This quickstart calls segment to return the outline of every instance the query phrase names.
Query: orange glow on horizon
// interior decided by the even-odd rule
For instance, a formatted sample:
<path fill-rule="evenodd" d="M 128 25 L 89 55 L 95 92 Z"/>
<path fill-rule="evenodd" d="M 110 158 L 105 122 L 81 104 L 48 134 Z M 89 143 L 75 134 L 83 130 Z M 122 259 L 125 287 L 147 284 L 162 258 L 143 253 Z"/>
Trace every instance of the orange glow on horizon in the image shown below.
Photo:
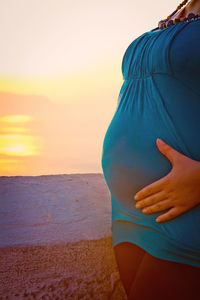
<path fill-rule="evenodd" d="M 0 117 L 0 122 L 6 122 L 13 123 L 28 122 L 34 119 L 32 116 L 28 115 L 8 115 Z"/>
<path fill-rule="evenodd" d="M 37 149 L 36 144 L 35 137 L 34 137 L 30 135 L 7 135 L 1 134 L 0 137 L 0 154 L 3 154 L 13 156 L 31 156 L 39 154 L 38 147 Z"/>
<path fill-rule="evenodd" d="M 36 137 L 31 135 L 23 134 L 23 132 L 27 132 L 28 129 L 22 126 L 20 127 L 7 127 L 2 126 L 1 131 L 9 131 L 9 133 L 5 134 L 0 134 L 0 154 L 13 157 L 11 156 L 34 156 L 39 154 L 39 150 L 37 138 Z M 19 114 L 20 115 L 7 115 L 0 117 L 0 122 L 3 123 L 16 123 L 20 124 L 20 125 L 31 121 L 35 119 L 32 116 Z M 4 162 L 2 163 L 17 162 L 15 161 L 17 160 L 1 159 L 1 163 Z"/>
<path fill-rule="evenodd" d="M 20 127 L 2 127 L 0 130 L 0 131 L 4 132 L 15 133 L 25 133 L 29 131 L 29 130 L 28 128 Z"/>

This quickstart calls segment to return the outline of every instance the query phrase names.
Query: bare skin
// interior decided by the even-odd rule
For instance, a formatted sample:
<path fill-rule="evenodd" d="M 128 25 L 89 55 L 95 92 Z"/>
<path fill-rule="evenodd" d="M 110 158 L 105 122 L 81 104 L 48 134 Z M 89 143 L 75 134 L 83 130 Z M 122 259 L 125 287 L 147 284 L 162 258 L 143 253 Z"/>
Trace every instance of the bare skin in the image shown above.
<path fill-rule="evenodd" d="M 192 159 L 180 153 L 173 148 L 169 145 L 164 142 L 163 145 L 158 138 L 157 143 L 159 151 L 168 158 L 172 165 L 171 171 L 165 176 L 140 190 L 140 191 L 136 193 L 134 198 L 137 202 L 135 207 L 143 210 L 141 211 L 146 214 L 150 214 L 158 212 L 170 208 L 166 213 L 160 215 L 156 220 L 158 222 L 165 222 L 173 219 L 196 206 L 200 204 L 200 162 Z"/>
<path fill-rule="evenodd" d="M 200 9 L 200 0 L 191 0 L 184 8 L 184 17 L 190 13 L 194 13 L 195 14 L 199 13 Z"/>
<path fill-rule="evenodd" d="M 191 0 L 190 2 L 177 12 L 173 15 L 171 19 L 174 20 L 176 18 L 182 18 L 186 17 L 189 13 L 193 13 L 196 14 L 200 12 L 200 0 Z"/>

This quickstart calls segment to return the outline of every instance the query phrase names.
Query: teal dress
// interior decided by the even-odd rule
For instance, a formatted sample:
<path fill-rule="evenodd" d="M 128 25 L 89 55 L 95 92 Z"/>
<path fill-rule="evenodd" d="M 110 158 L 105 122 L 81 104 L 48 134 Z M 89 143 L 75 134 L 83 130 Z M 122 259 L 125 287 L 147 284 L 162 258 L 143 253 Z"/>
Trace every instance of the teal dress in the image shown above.
<path fill-rule="evenodd" d="M 155 139 L 160 138 L 179 152 L 195 160 L 200 161 L 200 30 L 200 19 L 187 22 L 181 22 L 161 30 L 155 28 L 142 34 L 129 45 L 124 54 L 122 62 L 122 72 L 124 81 L 120 90 L 115 112 L 104 137 L 101 161 L 104 177 L 110 193 L 112 217 L 112 236 L 113 246 L 126 241 L 136 244 L 157 258 L 192 265 L 200 268 L 200 204 L 172 220 L 161 223 L 155 222 L 158 216 L 165 213 L 170 209 L 147 215 L 135 207 L 134 195 L 144 187 L 154 182 L 168 174 L 172 167 L 171 162 L 158 150 Z"/>

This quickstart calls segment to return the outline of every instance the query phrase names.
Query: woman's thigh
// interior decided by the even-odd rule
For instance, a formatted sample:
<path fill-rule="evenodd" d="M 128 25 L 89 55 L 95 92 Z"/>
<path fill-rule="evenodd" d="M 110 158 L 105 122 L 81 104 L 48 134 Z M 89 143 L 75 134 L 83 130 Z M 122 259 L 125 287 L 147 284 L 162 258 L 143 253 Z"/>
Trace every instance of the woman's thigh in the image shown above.
<path fill-rule="evenodd" d="M 135 244 L 128 242 L 122 242 L 113 247 L 115 255 L 116 260 L 118 267 L 120 275 L 120 278 L 127 294 L 128 295 L 131 285 L 133 282 L 136 275 L 138 269 L 146 251 Z"/>
<path fill-rule="evenodd" d="M 165 300 L 174 299 L 179 300 L 196 300 L 200 299 L 200 268 L 195 267 L 190 265 L 164 260 L 157 258 L 146 252 L 141 264 L 138 270 L 136 277 L 131 286 L 128 298 L 130 300 L 144 300 L 148 299 L 161 300 L 159 299 Z"/>

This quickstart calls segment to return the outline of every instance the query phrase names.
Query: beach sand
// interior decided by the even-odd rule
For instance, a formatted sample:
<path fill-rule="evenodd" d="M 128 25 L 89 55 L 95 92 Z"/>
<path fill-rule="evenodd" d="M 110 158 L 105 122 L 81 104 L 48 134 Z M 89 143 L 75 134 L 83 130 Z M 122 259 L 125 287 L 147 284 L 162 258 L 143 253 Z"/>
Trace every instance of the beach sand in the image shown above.
<path fill-rule="evenodd" d="M 114 300 L 127 299 L 124 288 L 121 283 L 112 245 L 111 226 L 111 208 L 109 194 L 102 174 L 65 174 L 61 175 L 29 176 L 0 177 L 0 295 L 0 299 L 58 299 L 109 299 Z"/>
<path fill-rule="evenodd" d="M 124 289 L 120 280 L 118 271 L 114 256 L 111 237 L 101 239 L 92 241 L 81 241 L 73 243 L 68 243 L 56 245 L 42 246 L 8 247 L 0 249 L 0 264 L 1 266 L 0 279 L 1 284 L 0 289 L 0 299 L 86 299 L 110 299 L 114 300 L 123 299 L 127 299 L 125 293 Z"/>

